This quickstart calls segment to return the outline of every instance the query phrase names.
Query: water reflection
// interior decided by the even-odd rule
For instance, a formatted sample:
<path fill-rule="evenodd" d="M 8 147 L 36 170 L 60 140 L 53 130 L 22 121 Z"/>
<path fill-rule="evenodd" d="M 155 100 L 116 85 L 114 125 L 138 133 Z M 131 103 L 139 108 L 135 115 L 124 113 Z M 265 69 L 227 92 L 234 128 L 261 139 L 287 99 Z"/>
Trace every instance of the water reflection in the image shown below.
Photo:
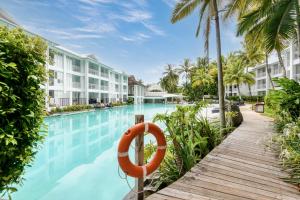
<path fill-rule="evenodd" d="M 48 135 L 43 146 L 37 155 L 33 166 L 29 168 L 26 173 L 24 184 L 13 197 L 17 200 L 50 200 L 99 199 L 110 199 L 114 200 L 121 199 L 129 190 L 125 181 L 121 180 L 118 175 L 117 170 L 118 165 L 116 155 L 118 141 L 123 132 L 134 124 L 134 114 L 145 114 L 145 120 L 150 121 L 156 113 L 163 113 L 169 110 L 173 110 L 175 106 L 169 105 L 146 105 L 144 106 L 131 106 L 104 110 L 65 116 L 47 118 L 45 122 L 48 126 Z"/>

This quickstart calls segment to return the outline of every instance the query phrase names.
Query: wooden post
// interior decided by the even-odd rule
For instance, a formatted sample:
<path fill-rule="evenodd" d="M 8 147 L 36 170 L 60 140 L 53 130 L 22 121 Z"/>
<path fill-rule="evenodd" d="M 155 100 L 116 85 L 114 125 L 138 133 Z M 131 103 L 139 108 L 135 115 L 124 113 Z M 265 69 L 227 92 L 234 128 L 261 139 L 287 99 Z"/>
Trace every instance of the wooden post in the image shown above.
<path fill-rule="evenodd" d="M 140 135 L 136 137 L 135 142 L 135 163 L 140 166 L 142 166 L 144 163 L 144 135 Z M 144 192 L 140 192 L 144 190 L 144 178 L 137 178 L 135 181 L 135 187 L 137 192 L 138 192 L 137 196 L 137 200 L 144 200 Z M 135 124 L 141 123 L 144 122 L 144 115 L 135 115 Z"/>

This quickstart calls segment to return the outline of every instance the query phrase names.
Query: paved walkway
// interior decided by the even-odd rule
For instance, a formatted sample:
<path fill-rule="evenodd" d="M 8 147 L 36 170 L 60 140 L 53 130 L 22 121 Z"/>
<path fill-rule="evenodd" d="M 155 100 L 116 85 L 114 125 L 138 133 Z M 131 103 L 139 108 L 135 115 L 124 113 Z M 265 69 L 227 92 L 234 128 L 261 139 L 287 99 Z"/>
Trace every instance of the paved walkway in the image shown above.
<path fill-rule="evenodd" d="M 243 124 L 227 137 L 222 144 L 217 147 L 189 172 L 183 177 L 171 185 L 148 197 L 147 199 L 152 200 L 174 199 L 178 200 L 182 199 L 191 200 L 215 200 L 219 199 L 234 200 L 269 200 L 273 199 L 296 200 L 300 200 L 300 193 L 296 187 L 284 182 L 279 178 L 285 176 L 278 164 L 278 160 L 273 153 L 266 148 L 266 144 L 270 138 L 272 131 L 271 120 L 248 109 L 242 108 L 244 119 Z"/>

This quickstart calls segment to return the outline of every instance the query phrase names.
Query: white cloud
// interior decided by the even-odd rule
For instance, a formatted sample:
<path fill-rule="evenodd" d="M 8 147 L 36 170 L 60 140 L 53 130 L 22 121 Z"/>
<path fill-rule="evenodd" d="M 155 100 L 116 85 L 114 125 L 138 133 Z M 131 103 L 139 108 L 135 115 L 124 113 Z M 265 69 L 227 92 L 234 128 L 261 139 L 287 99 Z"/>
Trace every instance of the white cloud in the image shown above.
<path fill-rule="evenodd" d="M 165 32 L 156 26 L 152 24 L 146 22 L 142 22 L 142 23 L 146 28 L 154 33 L 154 34 L 164 36 L 165 34 Z"/>
<path fill-rule="evenodd" d="M 143 33 L 138 33 L 132 36 L 120 36 L 121 39 L 127 42 L 135 42 L 139 43 L 144 41 L 152 37 L 150 37 L 150 36 Z"/>

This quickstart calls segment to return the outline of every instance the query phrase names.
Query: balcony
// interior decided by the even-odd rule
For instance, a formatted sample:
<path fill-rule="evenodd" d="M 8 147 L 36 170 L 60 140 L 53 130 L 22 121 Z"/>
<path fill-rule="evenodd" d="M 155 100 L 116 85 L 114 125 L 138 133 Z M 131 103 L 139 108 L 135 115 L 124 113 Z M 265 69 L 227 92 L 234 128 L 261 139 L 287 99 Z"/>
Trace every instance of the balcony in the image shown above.
<path fill-rule="evenodd" d="M 257 87 L 257 89 L 266 89 L 266 84 L 258 84 Z"/>
<path fill-rule="evenodd" d="M 74 88 L 81 88 L 81 86 L 80 82 L 72 82 L 73 89 Z"/>
<path fill-rule="evenodd" d="M 300 74 L 295 74 L 294 79 L 295 77 L 295 81 L 300 82 Z"/>
<path fill-rule="evenodd" d="M 95 90 L 99 89 L 99 88 L 98 84 L 93 83 L 89 83 L 89 89 L 91 89 Z"/>
<path fill-rule="evenodd" d="M 99 75 L 99 71 L 94 69 L 89 68 L 89 74 L 91 74 L 97 76 Z"/>
<path fill-rule="evenodd" d="M 101 86 L 101 90 L 104 91 L 108 91 L 109 89 L 109 87 L 107 86 Z"/>
<path fill-rule="evenodd" d="M 81 73 L 79 72 L 81 72 L 81 67 L 76 65 L 72 65 L 72 71 L 77 72 Z"/>
<path fill-rule="evenodd" d="M 109 78 L 109 74 L 107 73 L 105 73 L 101 72 L 101 77 L 105 78 Z"/>

